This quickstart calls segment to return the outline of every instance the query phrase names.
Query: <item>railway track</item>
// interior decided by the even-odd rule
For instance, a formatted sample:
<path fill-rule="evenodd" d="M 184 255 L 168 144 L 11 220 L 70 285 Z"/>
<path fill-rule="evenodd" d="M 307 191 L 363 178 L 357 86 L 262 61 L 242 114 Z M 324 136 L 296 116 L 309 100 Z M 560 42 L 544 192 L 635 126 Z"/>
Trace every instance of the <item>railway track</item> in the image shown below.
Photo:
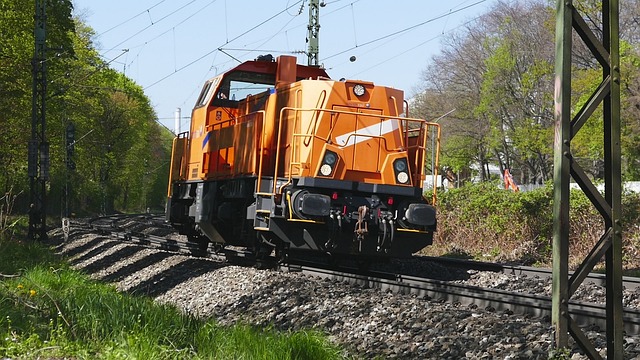
<path fill-rule="evenodd" d="M 511 265 L 473 261 L 451 258 L 424 257 L 426 260 L 446 266 L 450 266 L 468 270 L 487 271 L 511 275 L 545 278 L 552 278 L 552 269 Z M 606 278 L 604 274 L 595 273 L 591 273 L 585 278 L 585 282 L 591 282 L 600 286 L 605 286 Z M 623 277 L 623 285 L 626 289 L 633 290 L 640 287 L 640 278 L 634 277 Z"/>
<path fill-rule="evenodd" d="M 551 298 L 546 296 L 522 293 L 515 293 L 498 289 L 480 287 L 421 277 L 392 273 L 373 272 L 368 274 L 355 269 L 347 270 L 338 270 L 327 268 L 319 268 L 317 264 L 299 262 L 286 265 L 287 270 L 302 272 L 309 275 L 324 278 L 330 278 L 367 287 L 430 298 L 435 300 L 439 300 L 498 311 L 516 313 L 539 318 L 550 318 L 552 309 Z M 570 301 L 570 313 L 577 324 L 582 326 L 597 325 L 603 330 L 606 326 L 606 313 L 604 304 L 599 304 L 575 301 Z M 640 311 L 626 307 L 624 314 L 625 333 L 630 334 L 640 334 Z M 599 275 L 594 277 L 599 280 Z"/>
<path fill-rule="evenodd" d="M 196 243 L 171 239 L 165 236 L 173 231 L 160 220 L 158 215 L 146 214 L 134 214 L 132 215 L 119 215 L 105 216 L 92 219 L 88 222 L 88 227 L 96 230 L 105 235 L 109 235 L 114 238 L 145 246 L 151 246 L 163 250 L 188 253 L 197 256 L 206 256 L 206 252 Z M 143 230 L 153 228 L 166 229 L 167 234 L 162 233 L 158 235 Z M 127 226 L 121 223 L 125 221 L 130 222 L 134 222 L 135 226 Z"/>
<path fill-rule="evenodd" d="M 307 275 L 341 281 L 366 287 L 406 294 L 497 311 L 521 314 L 538 318 L 551 318 L 551 298 L 547 296 L 513 292 L 485 287 L 481 287 L 407 274 L 397 271 L 363 270 L 356 267 L 343 266 L 338 268 L 325 263 L 314 262 L 297 258 L 290 258 L 286 264 L 281 264 L 280 269 L 284 271 L 301 272 Z M 153 227 L 170 230 L 158 217 L 146 215 L 113 216 L 94 219 L 88 223 L 88 227 L 117 239 L 145 246 L 149 246 L 169 251 L 186 253 L 196 256 L 205 256 L 219 260 L 240 259 L 247 258 L 246 264 L 251 262 L 250 256 L 242 251 L 229 250 L 224 252 L 213 252 L 194 243 L 167 238 L 166 235 L 157 235 L 147 231 Z M 436 262 L 443 266 L 465 270 L 486 271 L 505 274 L 544 278 L 551 277 L 551 270 L 538 268 L 476 262 L 458 259 L 424 258 L 424 261 Z M 606 324 L 606 313 L 604 304 L 575 301 L 570 301 L 570 313 L 575 322 L 580 326 L 595 325 L 604 330 Z M 624 316 L 624 329 L 627 334 L 632 335 L 640 334 L 640 310 L 625 307 Z M 636 289 L 640 281 L 636 278 L 624 277 L 624 286 L 628 289 Z M 587 281 L 602 285 L 605 277 L 601 274 L 590 274 Z M 129 222 L 130 226 L 124 226 L 122 222 Z"/>
<path fill-rule="evenodd" d="M 241 249 L 217 249 L 210 246 L 204 247 L 200 244 L 188 241 L 183 236 L 178 239 L 168 237 L 175 234 L 175 230 L 169 225 L 164 222 L 164 215 L 142 214 L 133 214 L 129 215 L 116 215 L 104 216 L 92 219 L 86 224 L 80 224 L 96 230 L 105 235 L 135 244 L 152 247 L 162 250 L 187 254 L 200 257 L 205 257 L 220 261 L 229 261 L 238 264 L 253 264 L 256 260 L 251 258 L 251 254 Z"/>

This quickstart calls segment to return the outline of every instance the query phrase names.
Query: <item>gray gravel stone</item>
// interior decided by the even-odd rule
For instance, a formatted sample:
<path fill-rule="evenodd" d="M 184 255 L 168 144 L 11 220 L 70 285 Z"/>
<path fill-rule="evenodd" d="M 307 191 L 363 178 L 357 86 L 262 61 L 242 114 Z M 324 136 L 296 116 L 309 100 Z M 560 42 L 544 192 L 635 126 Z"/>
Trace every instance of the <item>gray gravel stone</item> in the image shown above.
<path fill-rule="evenodd" d="M 76 233 L 58 247 L 58 252 L 69 255 L 74 267 L 84 270 L 97 279 L 114 282 L 119 290 L 147 294 L 154 297 L 157 302 L 172 304 L 186 312 L 204 318 L 214 318 L 224 326 L 240 322 L 285 330 L 315 329 L 327 334 L 330 340 L 344 347 L 351 356 L 414 359 L 547 359 L 553 344 L 552 326 L 547 322 L 510 313 L 463 306 L 356 286 L 330 280 L 311 278 L 301 274 L 234 266 L 222 263 L 118 243 L 94 234 Z M 480 272 L 471 272 L 467 279 L 457 281 L 478 286 L 550 295 L 550 281 L 520 276 Z M 603 288 L 592 284 L 581 286 L 576 296 L 591 301 L 603 301 Z M 640 338 L 627 336 L 625 340 L 625 359 L 640 359 Z M 606 357 L 606 336 L 595 329 L 587 329 L 586 333 Z M 638 292 L 624 291 L 625 306 L 638 307 L 640 299 Z M 570 359 L 586 359 L 574 345 Z M 50 236 L 60 235 L 56 229 Z"/>

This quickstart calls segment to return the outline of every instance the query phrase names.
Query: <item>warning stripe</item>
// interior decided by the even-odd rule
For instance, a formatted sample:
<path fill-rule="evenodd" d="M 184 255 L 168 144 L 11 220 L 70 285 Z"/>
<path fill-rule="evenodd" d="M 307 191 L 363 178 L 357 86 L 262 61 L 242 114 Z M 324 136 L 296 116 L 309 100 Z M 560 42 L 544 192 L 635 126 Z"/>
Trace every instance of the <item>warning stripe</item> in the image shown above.
<path fill-rule="evenodd" d="M 342 147 L 348 147 L 371 139 L 371 136 L 381 136 L 395 131 L 399 128 L 397 119 L 389 119 L 377 124 L 371 125 L 336 137 L 335 140 L 338 145 Z"/>

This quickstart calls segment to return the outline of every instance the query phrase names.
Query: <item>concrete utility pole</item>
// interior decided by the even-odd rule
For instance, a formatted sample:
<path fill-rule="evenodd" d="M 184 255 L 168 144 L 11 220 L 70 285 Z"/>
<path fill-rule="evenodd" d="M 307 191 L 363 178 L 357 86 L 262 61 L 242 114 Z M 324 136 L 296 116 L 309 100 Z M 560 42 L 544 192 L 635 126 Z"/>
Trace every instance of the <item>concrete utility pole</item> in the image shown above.
<path fill-rule="evenodd" d="M 174 113 L 174 132 L 176 136 L 181 133 L 181 108 L 177 107 Z"/>
<path fill-rule="evenodd" d="M 592 31 L 573 5 L 572 0 L 557 0 L 556 29 L 555 125 L 554 159 L 554 196 L 552 318 L 555 329 L 556 347 L 567 348 L 569 333 L 591 359 L 602 359 L 597 350 L 570 315 L 570 298 L 598 262 L 604 257 L 606 267 L 607 359 L 623 359 L 622 255 L 621 191 L 620 108 L 619 23 L 619 0 L 602 0 L 602 41 Z M 587 257 L 569 279 L 569 186 L 571 176 L 580 187 L 604 219 L 604 232 Z M 571 152 L 571 140 L 602 102 L 604 140 L 605 192 L 603 197 L 578 163 L 574 161 Z M 602 68 L 602 81 L 585 105 L 571 118 L 571 98 L 572 42 L 573 30 L 583 41 Z"/>
<path fill-rule="evenodd" d="M 49 144 L 46 139 L 45 105 L 47 84 L 46 77 L 46 0 L 35 0 L 35 25 L 34 29 L 35 45 L 34 56 L 32 62 L 33 85 L 32 92 L 32 113 L 31 136 L 28 146 L 28 174 L 30 181 L 29 238 L 33 240 L 43 240 L 47 239 L 46 226 L 46 184 L 49 178 Z"/>

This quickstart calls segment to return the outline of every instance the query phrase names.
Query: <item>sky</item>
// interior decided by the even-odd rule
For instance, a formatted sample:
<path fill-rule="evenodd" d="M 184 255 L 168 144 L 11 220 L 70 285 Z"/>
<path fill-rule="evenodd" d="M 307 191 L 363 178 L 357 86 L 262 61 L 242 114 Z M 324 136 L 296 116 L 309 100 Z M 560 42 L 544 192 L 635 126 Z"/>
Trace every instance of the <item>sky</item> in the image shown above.
<path fill-rule="evenodd" d="M 191 111 L 203 84 L 206 80 L 238 65 L 240 61 L 252 60 L 262 54 L 283 55 L 296 55 L 300 64 L 307 64 L 307 27 L 309 20 L 309 0 L 73 0 L 75 14 L 95 31 L 94 43 L 102 58 L 114 69 L 124 73 L 142 87 L 149 98 L 161 124 L 174 131 L 176 109 L 181 108 L 180 130 L 188 130 Z M 434 55 L 439 53 L 443 38 L 489 10 L 499 0 L 321 0 L 319 40 L 319 62 L 333 79 L 342 78 L 364 80 L 404 90 L 407 99 L 419 89 L 422 73 Z"/>

